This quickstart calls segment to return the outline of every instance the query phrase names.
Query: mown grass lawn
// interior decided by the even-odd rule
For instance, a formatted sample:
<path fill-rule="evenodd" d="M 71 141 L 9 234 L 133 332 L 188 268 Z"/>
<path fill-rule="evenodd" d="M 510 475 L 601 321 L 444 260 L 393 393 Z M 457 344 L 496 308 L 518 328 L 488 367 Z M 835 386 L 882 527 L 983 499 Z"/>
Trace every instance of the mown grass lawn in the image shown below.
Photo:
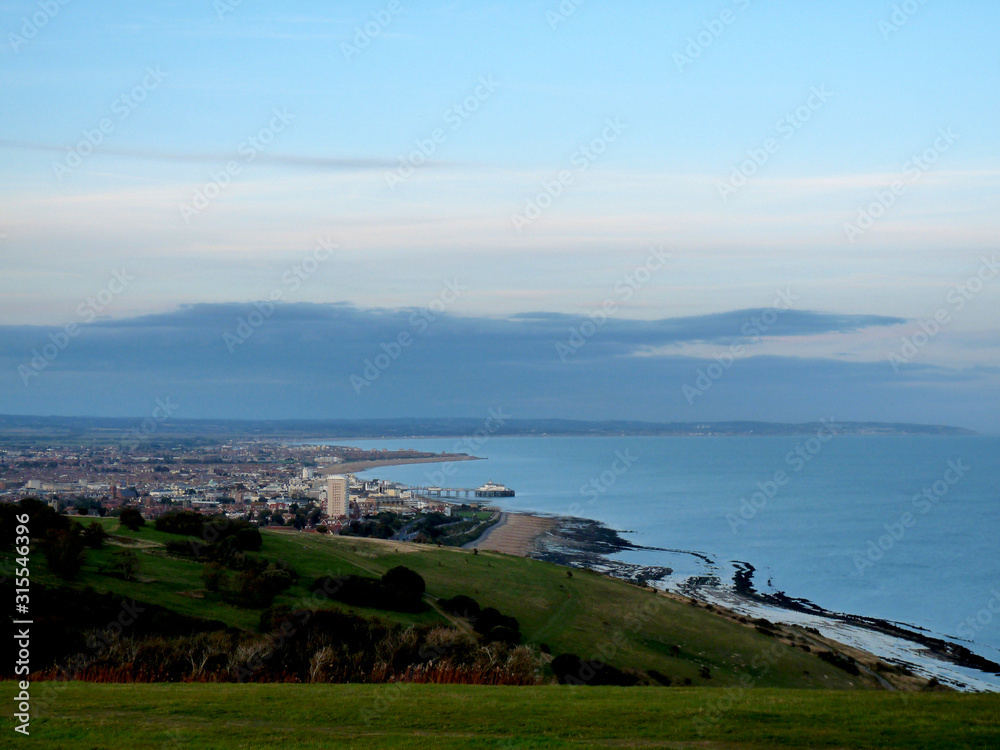
<path fill-rule="evenodd" d="M 885 692 L 758 689 L 732 693 L 704 688 L 595 688 L 552 686 L 526 688 L 435 685 L 236 685 L 232 684 L 118 685 L 67 683 L 34 683 L 31 689 L 35 706 L 30 741 L 14 733 L 9 710 L 4 712 L 0 746 L 46 748 L 177 748 L 371 748 L 376 749 L 527 748 L 882 748 L 931 749 L 1000 747 L 1000 696 L 945 693 L 906 694 Z M 14 682 L 0 683 L 0 694 L 8 707 L 13 704 Z"/>

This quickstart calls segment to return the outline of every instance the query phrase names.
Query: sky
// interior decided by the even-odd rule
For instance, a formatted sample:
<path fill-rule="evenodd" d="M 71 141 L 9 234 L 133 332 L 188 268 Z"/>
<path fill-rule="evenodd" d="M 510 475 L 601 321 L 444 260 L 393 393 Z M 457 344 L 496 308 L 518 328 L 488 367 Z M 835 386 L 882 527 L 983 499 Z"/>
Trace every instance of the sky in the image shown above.
<path fill-rule="evenodd" d="M 475 416 L 501 404 L 521 418 L 872 420 L 946 423 L 1000 433 L 1000 356 L 998 352 L 1000 139 L 996 138 L 1000 79 L 1000 7 L 990 2 L 658 2 L 242 2 L 231 0 L 154 3 L 0 2 L 0 413 L 143 416 L 169 395 L 187 418 Z"/>

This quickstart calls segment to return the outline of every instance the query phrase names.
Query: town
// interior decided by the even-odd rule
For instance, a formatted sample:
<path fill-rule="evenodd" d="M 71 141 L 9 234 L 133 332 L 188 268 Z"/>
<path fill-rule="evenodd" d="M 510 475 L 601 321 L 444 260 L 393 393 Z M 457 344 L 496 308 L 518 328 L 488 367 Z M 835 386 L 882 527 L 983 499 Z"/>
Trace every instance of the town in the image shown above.
<path fill-rule="evenodd" d="M 499 511 L 482 500 L 513 495 L 514 491 L 491 481 L 477 488 L 410 487 L 396 482 L 356 476 L 361 472 L 385 465 L 472 459 L 466 454 L 438 454 L 415 451 L 367 450 L 355 447 L 286 443 L 253 438 L 216 442 L 190 440 L 134 445 L 90 443 L 67 447 L 23 445 L 0 446 L 0 502 L 16 502 L 28 496 L 41 499 L 57 511 L 82 516 L 118 516 L 124 508 L 134 508 L 150 521 L 176 509 L 243 519 L 257 526 L 281 527 L 304 532 L 368 536 L 453 545 L 468 544 L 499 519 Z"/>

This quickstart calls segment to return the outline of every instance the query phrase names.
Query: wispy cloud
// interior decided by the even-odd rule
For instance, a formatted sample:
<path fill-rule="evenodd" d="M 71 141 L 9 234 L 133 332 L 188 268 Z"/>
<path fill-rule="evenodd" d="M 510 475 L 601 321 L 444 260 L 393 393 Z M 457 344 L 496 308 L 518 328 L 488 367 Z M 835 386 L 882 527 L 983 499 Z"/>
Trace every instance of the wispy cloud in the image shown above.
<path fill-rule="evenodd" d="M 262 153 L 256 154 L 255 162 L 292 167 L 340 171 L 387 169 L 396 166 L 394 161 L 390 159 L 340 158 L 303 155 Z M 162 151 L 149 149 L 135 149 L 112 147 L 102 145 L 97 153 L 101 154 L 151 160 L 184 163 L 202 163 L 216 165 L 238 157 L 236 152 L 195 153 Z M 65 146 L 0 139 L 0 148 L 57 153 L 64 155 L 66 150 Z M 427 166 L 435 166 L 439 162 L 428 162 Z"/>

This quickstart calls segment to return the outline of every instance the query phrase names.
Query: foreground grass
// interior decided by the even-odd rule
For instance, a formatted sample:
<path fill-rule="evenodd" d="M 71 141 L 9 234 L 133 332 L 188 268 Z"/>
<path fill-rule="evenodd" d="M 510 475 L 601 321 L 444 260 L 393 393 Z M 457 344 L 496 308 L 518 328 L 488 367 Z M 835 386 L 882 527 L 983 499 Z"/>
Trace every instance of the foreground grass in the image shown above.
<path fill-rule="evenodd" d="M 1000 748 L 1000 695 L 875 693 L 870 691 L 714 690 L 702 688 L 579 688 L 559 686 L 525 688 L 419 685 L 235 685 L 231 684 L 123 685 L 67 683 L 34 683 L 32 689 L 35 711 L 29 744 L 37 748 L 281 748 L 287 750 L 302 748 L 495 748 L 688 747 L 711 748 Z M 12 720 L 7 710 L 0 725 L 2 746 L 13 746 Z M 3 703 L 13 704 L 14 682 L 0 683 Z"/>

